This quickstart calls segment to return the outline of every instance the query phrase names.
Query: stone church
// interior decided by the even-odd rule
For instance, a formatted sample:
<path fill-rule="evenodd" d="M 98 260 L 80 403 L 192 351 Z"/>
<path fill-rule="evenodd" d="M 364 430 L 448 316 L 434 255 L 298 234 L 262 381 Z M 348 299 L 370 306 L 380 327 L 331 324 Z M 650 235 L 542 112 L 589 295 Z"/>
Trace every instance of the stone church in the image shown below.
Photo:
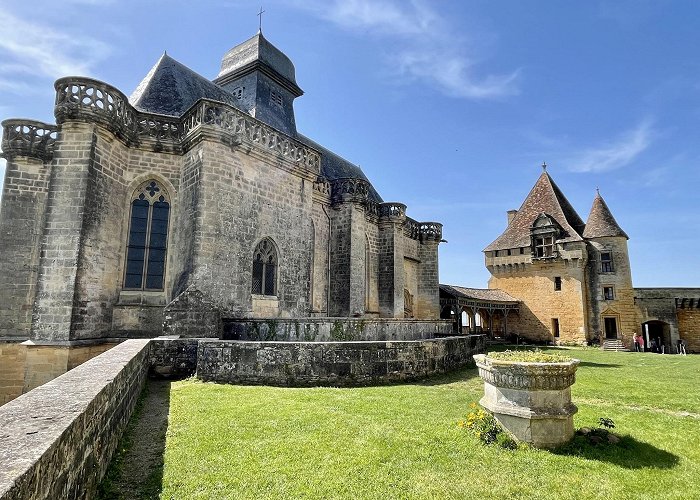
<path fill-rule="evenodd" d="M 488 287 L 506 296 L 493 299 L 506 314 L 510 332 L 531 340 L 559 343 L 600 343 L 612 348 L 631 349 L 634 334 L 645 337 L 647 349 L 654 339 L 661 350 L 668 353 L 677 352 L 679 340 L 684 340 L 690 352 L 700 352 L 700 289 L 676 288 L 634 288 L 627 244 L 629 237 L 620 226 L 600 193 L 595 196 L 586 223 L 582 220 L 543 166 L 544 170 L 519 209 L 508 211 L 507 226 L 503 233 L 484 249 L 486 267 L 491 274 Z M 510 314 L 503 308 L 516 301 L 520 301 L 518 310 Z"/>
<path fill-rule="evenodd" d="M 56 81 L 55 125 L 22 119 L 4 120 L 2 146 L 7 165 L 0 216 L 0 354 L 6 359 L 31 356 L 45 347 L 64 371 L 95 352 L 99 345 L 125 337 L 149 337 L 168 334 L 221 337 L 231 321 L 246 319 L 348 318 L 429 320 L 438 318 L 438 250 L 443 227 L 437 222 L 419 222 L 407 216 L 405 204 L 384 201 L 360 168 L 297 131 L 293 101 L 302 95 L 291 60 L 259 33 L 224 54 L 219 74 L 210 81 L 164 53 L 129 97 L 106 83 L 83 77 L 66 77 Z M 18 342 L 27 341 L 25 354 L 16 353 Z"/>

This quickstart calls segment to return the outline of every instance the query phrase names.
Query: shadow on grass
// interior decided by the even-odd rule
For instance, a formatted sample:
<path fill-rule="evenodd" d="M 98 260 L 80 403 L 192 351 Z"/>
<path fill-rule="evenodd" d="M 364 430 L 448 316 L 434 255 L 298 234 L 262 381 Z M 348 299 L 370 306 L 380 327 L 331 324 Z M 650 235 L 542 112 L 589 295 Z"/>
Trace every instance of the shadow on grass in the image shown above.
<path fill-rule="evenodd" d="M 554 454 L 558 455 L 579 457 L 587 459 L 610 463 L 628 469 L 642 469 L 646 468 L 659 469 L 670 469 L 678 465 L 680 457 L 645 442 L 639 441 L 630 436 L 622 436 L 620 443 L 614 445 L 605 443 L 597 445 L 591 445 L 585 437 L 576 435 L 570 443 L 551 451 Z"/>
<path fill-rule="evenodd" d="M 158 499 L 162 490 L 163 471 L 166 435 L 170 403 L 171 381 L 148 379 L 133 414 L 113 456 L 106 474 L 100 485 L 97 498 L 101 500 L 132 499 Z"/>
<path fill-rule="evenodd" d="M 623 365 L 618 364 L 604 363 L 600 363 L 585 361 L 581 361 L 578 366 L 581 367 L 585 367 L 608 368 L 617 368 L 623 366 Z"/>
<path fill-rule="evenodd" d="M 467 381 L 468 380 L 477 377 L 478 379 L 478 371 L 476 367 L 465 367 L 443 374 L 431 375 L 430 377 L 412 382 L 405 382 L 408 384 L 415 385 L 428 386 L 443 385 Z"/>

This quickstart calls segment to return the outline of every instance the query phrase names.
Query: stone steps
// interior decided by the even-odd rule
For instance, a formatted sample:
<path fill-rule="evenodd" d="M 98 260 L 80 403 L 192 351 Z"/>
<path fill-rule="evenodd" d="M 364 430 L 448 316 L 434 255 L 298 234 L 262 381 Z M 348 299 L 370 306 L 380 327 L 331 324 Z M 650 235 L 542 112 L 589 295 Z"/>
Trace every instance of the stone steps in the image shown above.
<path fill-rule="evenodd" d="M 623 343 L 620 339 L 605 339 L 601 347 L 603 351 L 630 351 Z"/>

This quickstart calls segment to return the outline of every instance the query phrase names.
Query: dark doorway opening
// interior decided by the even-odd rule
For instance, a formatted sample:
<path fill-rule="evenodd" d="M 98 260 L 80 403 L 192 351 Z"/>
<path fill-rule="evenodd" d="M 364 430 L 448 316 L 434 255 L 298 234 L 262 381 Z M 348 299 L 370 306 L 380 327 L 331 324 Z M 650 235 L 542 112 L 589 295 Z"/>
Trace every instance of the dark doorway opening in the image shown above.
<path fill-rule="evenodd" d="M 671 344 L 670 339 L 670 328 L 668 324 L 662 321 L 652 320 L 642 324 L 642 330 L 645 343 L 645 351 L 670 353 Z"/>
<path fill-rule="evenodd" d="M 614 339 L 618 338 L 617 331 L 617 318 L 613 317 L 604 317 L 605 339 Z"/>

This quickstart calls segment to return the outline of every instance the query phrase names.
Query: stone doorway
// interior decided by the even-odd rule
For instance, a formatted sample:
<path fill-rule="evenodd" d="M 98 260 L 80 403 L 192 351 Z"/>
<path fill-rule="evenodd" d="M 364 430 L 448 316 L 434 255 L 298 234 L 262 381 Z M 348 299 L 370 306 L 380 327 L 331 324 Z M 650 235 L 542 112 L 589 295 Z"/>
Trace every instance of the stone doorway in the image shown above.
<path fill-rule="evenodd" d="M 670 327 L 668 323 L 657 320 L 653 320 L 642 323 L 642 329 L 645 345 L 645 352 L 669 353 L 671 345 L 670 336 Z"/>
<path fill-rule="evenodd" d="M 604 317 L 604 330 L 606 339 L 618 339 L 617 319 L 616 317 Z"/>

